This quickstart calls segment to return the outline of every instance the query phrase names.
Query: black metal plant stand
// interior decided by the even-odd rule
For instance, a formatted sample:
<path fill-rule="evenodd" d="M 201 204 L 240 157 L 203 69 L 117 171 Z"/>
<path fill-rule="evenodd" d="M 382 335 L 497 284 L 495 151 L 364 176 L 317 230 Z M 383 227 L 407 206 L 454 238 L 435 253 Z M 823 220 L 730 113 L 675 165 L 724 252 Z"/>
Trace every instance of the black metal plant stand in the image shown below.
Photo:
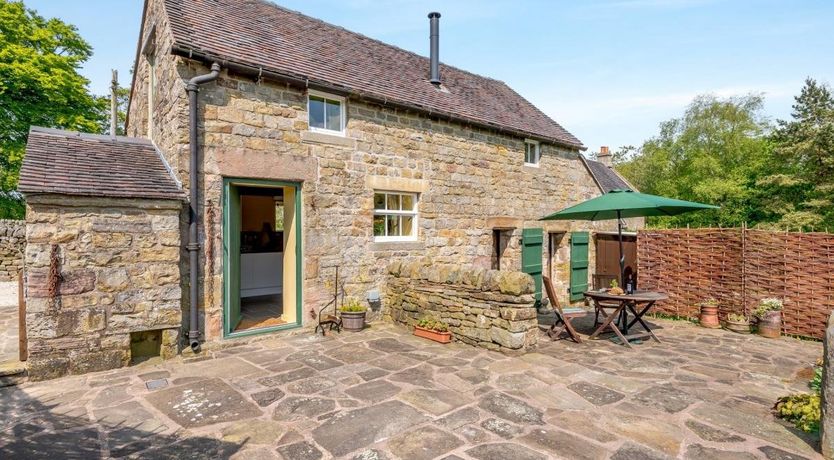
<path fill-rule="evenodd" d="M 327 325 L 331 331 L 335 328 L 337 332 L 341 333 L 342 324 L 342 320 L 338 313 L 339 278 L 339 267 L 336 265 L 334 289 L 334 298 L 318 311 L 318 323 L 313 333 L 318 333 L 320 327 L 323 337 L 326 333 L 325 328 Z M 323 312 L 331 306 L 333 304 L 333 314 L 323 314 Z"/>

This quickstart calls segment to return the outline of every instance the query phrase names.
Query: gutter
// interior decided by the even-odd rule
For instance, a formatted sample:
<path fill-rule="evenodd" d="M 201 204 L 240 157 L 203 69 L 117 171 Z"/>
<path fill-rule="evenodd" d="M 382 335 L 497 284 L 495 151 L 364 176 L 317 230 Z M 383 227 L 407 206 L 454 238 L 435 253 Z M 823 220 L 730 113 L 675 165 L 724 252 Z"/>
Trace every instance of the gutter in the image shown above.
<path fill-rule="evenodd" d="M 200 245 L 198 239 L 198 184 L 199 180 L 198 171 L 199 162 L 198 129 L 198 97 L 199 85 L 213 81 L 218 78 L 221 68 L 218 62 L 213 62 L 210 73 L 193 77 L 188 82 L 186 87 L 189 103 L 189 145 L 190 151 L 189 178 L 189 240 L 186 247 L 189 253 L 189 287 L 190 319 L 189 324 L 190 330 L 188 336 L 191 349 L 195 352 L 199 352 L 200 346 L 199 338 L 198 309 L 199 257 Z"/>
<path fill-rule="evenodd" d="M 236 73 L 253 76 L 257 79 L 265 77 L 276 80 L 285 82 L 301 88 L 310 88 L 380 105 L 402 110 L 419 112 L 451 122 L 464 123 L 476 127 L 513 135 L 518 137 L 543 141 L 576 151 L 587 150 L 585 146 L 572 144 L 559 139 L 543 137 L 534 133 L 508 127 L 493 123 L 466 118 L 442 111 L 431 110 L 422 105 L 393 101 L 367 93 L 363 93 L 346 87 L 318 81 L 312 81 L 304 76 L 264 69 L 260 67 L 223 58 L 180 45 L 174 43 L 171 48 L 172 54 L 206 63 L 222 63 L 223 67 Z"/>

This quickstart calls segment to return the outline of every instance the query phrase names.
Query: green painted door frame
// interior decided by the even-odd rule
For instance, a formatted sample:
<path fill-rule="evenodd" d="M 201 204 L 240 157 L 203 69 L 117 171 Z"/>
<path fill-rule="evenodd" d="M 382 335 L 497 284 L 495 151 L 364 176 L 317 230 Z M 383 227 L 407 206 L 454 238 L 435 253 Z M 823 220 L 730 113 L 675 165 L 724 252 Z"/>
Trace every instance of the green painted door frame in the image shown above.
<path fill-rule="evenodd" d="M 543 228 L 526 228 L 522 230 L 522 271 L 532 276 L 535 284 L 535 298 L 537 307 L 541 306 L 542 294 L 543 246 Z"/>
<path fill-rule="evenodd" d="M 584 298 L 584 294 L 588 289 L 588 279 L 589 255 L 588 251 L 589 239 L 589 232 L 572 232 L 570 238 L 570 277 L 569 298 L 571 302 L 582 300 Z"/>
<path fill-rule="evenodd" d="M 228 338 L 244 336 L 300 327 L 302 323 L 302 238 L 301 183 L 268 180 L 262 179 L 224 178 L 223 183 L 223 290 L 223 336 Z M 295 223 L 296 239 L 295 250 L 296 254 L 295 275 L 296 322 L 270 327 L 234 332 L 240 318 L 240 233 L 241 220 L 240 197 L 238 190 L 240 186 L 261 187 L 291 187 L 295 189 Z"/>

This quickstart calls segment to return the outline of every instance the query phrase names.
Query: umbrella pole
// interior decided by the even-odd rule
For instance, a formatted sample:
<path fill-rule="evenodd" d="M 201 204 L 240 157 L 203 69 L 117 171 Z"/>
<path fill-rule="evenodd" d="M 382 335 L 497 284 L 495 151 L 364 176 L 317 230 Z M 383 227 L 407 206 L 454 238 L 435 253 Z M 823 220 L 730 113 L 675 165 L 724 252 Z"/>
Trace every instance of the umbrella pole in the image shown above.
<path fill-rule="evenodd" d="M 619 260 L 620 272 L 620 287 L 625 289 L 624 269 L 625 263 L 623 245 L 622 226 L 621 211 L 617 210 L 618 237 L 620 258 Z"/>

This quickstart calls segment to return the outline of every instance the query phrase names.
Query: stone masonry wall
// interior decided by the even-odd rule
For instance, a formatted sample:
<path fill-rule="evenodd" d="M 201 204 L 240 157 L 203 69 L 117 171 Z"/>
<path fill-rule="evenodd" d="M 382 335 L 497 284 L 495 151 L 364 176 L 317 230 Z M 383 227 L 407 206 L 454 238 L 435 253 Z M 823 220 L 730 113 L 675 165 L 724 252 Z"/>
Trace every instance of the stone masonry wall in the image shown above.
<path fill-rule="evenodd" d="M 18 220 L 0 220 L 0 281 L 16 281 L 23 266 L 23 254 L 25 246 L 25 236 L 26 226 L 24 221 Z"/>
<path fill-rule="evenodd" d="M 489 270 L 477 268 L 461 268 L 445 265 L 437 265 L 429 260 L 419 260 L 406 263 L 395 261 L 389 265 L 384 306 L 387 315 L 395 322 L 413 326 L 422 318 L 426 316 L 441 320 L 449 325 L 454 339 L 475 346 L 507 352 L 525 352 L 537 345 L 538 329 L 533 293 L 534 289 L 532 277 L 521 272 Z"/>
<path fill-rule="evenodd" d="M 547 232 L 614 230 L 617 222 L 537 221 L 542 216 L 601 193 L 576 152 L 544 142 L 540 167 L 524 166 L 524 139 L 351 99 L 346 102 L 347 124 L 345 137 L 310 132 L 307 122 L 306 90 L 283 83 L 234 74 L 224 68 L 218 80 L 200 87 L 199 110 L 201 161 L 199 217 L 201 246 L 200 327 L 209 341 L 222 337 L 223 292 L 222 211 L 224 178 L 257 178 L 301 183 L 303 321 L 310 326 L 315 320 L 312 314 L 329 301 L 335 266 L 339 266 L 347 295 L 362 299 L 370 289 L 382 289 L 389 260 L 430 256 L 439 263 L 492 268 L 493 254 L 491 217 L 509 217 L 516 223 L 501 261 L 503 270 L 521 270 L 519 238 L 523 227 L 541 227 Z M 190 59 L 169 55 L 170 35 L 158 0 L 150 0 L 145 25 L 156 24 L 157 40 L 153 91 L 150 84 L 151 66 L 142 56 L 137 63 L 127 130 L 130 135 L 146 136 L 149 92 L 153 93 L 153 137 L 184 187 L 188 191 L 188 106 L 183 82 L 210 69 Z M 375 243 L 373 235 L 373 190 L 414 192 L 419 194 L 419 225 L 417 242 Z M 542 261 L 563 301 L 567 303 L 569 238 L 557 238 L 551 261 L 545 244 Z M 183 285 L 183 305 L 188 305 L 187 276 Z"/>
<path fill-rule="evenodd" d="M 181 312 L 179 216 L 182 202 L 54 196 L 29 196 L 27 201 L 25 269 L 26 323 L 29 352 L 28 369 L 30 378 L 38 380 L 126 366 L 131 360 L 131 332 L 161 330 L 161 356 L 166 359 L 177 354 Z"/>

